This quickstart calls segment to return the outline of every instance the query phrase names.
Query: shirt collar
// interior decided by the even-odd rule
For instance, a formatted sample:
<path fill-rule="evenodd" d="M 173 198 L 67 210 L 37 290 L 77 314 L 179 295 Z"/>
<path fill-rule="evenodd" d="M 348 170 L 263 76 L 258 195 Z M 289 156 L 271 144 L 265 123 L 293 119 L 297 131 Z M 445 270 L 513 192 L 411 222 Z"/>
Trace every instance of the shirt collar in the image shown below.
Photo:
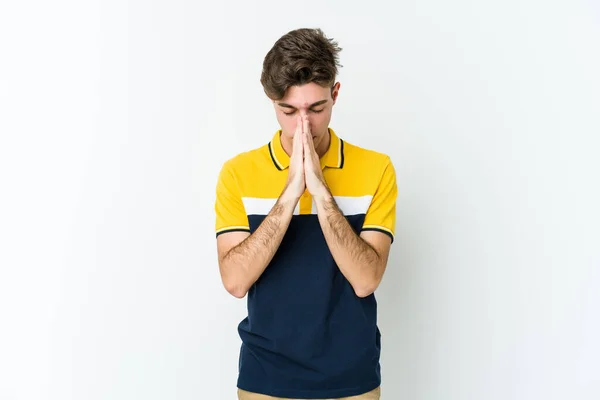
<path fill-rule="evenodd" d="M 336 134 L 333 129 L 329 128 L 328 127 L 330 135 L 330 144 L 327 151 L 320 160 L 322 168 L 328 167 L 333 168 L 343 168 L 344 162 L 344 142 Z M 290 159 L 281 144 L 281 130 L 278 130 L 274 135 L 268 146 L 270 155 L 275 167 L 279 170 L 283 170 L 289 167 Z"/>

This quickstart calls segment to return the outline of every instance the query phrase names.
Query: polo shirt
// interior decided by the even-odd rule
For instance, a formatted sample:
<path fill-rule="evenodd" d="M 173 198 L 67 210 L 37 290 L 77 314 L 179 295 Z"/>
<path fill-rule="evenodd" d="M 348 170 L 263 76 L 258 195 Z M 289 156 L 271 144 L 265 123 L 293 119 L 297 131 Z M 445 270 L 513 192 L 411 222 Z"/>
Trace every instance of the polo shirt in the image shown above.
<path fill-rule="evenodd" d="M 318 219 L 316 206 L 307 190 L 300 198 L 281 244 L 269 265 L 249 290 L 247 296 L 248 315 L 237 325 L 242 344 L 239 359 L 237 387 L 244 390 L 277 397 L 311 399 L 346 397 L 366 393 L 381 384 L 380 363 L 381 334 L 377 325 L 377 302 L 374 294 L 360 299 L 337 266 L 327 245 Z M 329 127 L 330 146 L 321 159 L 324 178 L 338 206 L 356 233 L 366 230 L 380 231 L 394 239 L 397 189 L 394 166 L 387 155 L 346 143 Z M 273 207 L 286 184 L 290 158 L 282 148 L 279 129 L 268 144 L 240 154 L 226 161 L 220 172 L 216 189 L 216 235 L 234 231 L 254 232 Z"/>

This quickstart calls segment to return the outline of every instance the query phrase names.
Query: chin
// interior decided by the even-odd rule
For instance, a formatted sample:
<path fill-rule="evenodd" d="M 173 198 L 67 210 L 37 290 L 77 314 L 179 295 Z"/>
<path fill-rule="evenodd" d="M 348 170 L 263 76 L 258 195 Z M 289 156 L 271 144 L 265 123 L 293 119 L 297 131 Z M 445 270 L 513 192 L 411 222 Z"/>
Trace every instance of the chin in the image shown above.
<path fill-rule="evenodd" d="M 314 135 L 313 133 L 313 141 L 321 141 L 323 137 L 325 137 L 328 135 L 325 133 L 320 134 Z"/>

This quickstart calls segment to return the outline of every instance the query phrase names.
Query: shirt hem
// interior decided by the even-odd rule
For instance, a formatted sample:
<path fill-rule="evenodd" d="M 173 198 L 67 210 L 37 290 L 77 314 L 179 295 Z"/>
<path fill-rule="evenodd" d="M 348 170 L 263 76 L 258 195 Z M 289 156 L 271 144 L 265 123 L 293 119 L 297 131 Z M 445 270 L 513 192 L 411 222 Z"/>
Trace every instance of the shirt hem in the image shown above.
<path fill-rule="evenodd" d="M 250 392 L 275 397 L 292 398 L 313 399 L 334 398 L 355 396 L 367 393 L 375 389 L 381 385 L 381 381 L 371 381 L 370 383 L 355 387 L 331 390 L 311 390 L 277 389 L 267 389 L 248 386 L 242 383 L 237 383 L 237 388 Z"/>

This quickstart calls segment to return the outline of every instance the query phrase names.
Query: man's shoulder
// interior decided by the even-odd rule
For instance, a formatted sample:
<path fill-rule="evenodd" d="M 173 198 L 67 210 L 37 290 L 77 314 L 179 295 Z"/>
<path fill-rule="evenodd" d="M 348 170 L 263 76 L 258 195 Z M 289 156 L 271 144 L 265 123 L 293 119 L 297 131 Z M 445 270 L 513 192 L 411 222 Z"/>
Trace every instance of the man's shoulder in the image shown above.
<path fill-rule="evenodd" d="M 255 167 L 265 161 L 266 157 L 268 154 L 268 144 L 265 144 L 258 147 L 245 151 L 239 153 L 225 160 L 223 164 L 223 169 L 227 169 L 233 171 L 242 171 L 247 170 L 251 167 Z"/>
<path fill-rule="evenodd" d="M 368 166 L 371 168 L 384 168 L 389 164 L 391 164 L 391 158 L 387 153 L 370 148 L 364 147 L 348 142 L 344 140 L 344 156 L 346 165 L 351 165 L 363 167 Z"/>

